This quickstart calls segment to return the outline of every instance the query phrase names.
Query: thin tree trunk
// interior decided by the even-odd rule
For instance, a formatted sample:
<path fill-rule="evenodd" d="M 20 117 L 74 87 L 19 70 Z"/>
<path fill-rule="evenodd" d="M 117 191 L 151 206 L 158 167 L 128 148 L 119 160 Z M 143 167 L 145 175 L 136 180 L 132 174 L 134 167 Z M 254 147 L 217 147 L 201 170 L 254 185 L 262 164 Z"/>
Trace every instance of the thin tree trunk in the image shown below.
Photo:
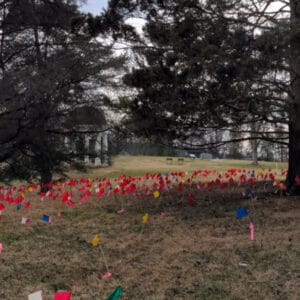
<path fill-rule="evenodd" d="M 52 182 L 53 170 L 53 166 L 52 161 L 47 148 L 47 144 L 46 137 L 44 136 L 38 141 L 42 144 L 36 146 L 38 147 L 37 161 L 40 174 L 40 183 L 41 187 L 40 190 L 42 192 L 46 192 L 50 189 L 50 185 L 48 185 Z"/>
<path fill-rule="evenodd" d="M 34 23 L 33 31 L 34 35 L 34 41 L 36 52 L 37 64 L 39 69 L 41 69 L 43 64 L 41 51 L 40 46 L 39 35 L 38 26 Z M 34 11 L 35 9 L 35 5 L 36 5 L 35 1 L 37 0 L 33 0 L 31 1 L 32 5 Z M 33 21 L 35 22 L 35 20 Z"/>
<path fill-rule="evenodd" d="M 252 164 L 254 165 L 258 165 L 258 151 L 259 141 L 255 139 L 253 140 L 251 140 L 250 145 L 251 145 L 252 155 Z M 251 134 L 252 138 L 253 137 L 255 136 L 257 131 L 259 130 L 258 125 L 257 123 L 252 123 L 250 128 L 251 128 L 252 133 Z"/>
<path fill-rule="evenodd" d="M 50 184 L 52 180 L 52 173 L 49 167 L 47 166 L 44 167 L 46 168 L 42 168 L 41 173 L 41 182 L 40 180 L 41 188 L 41 192 L 47 192 L 50 188 Z"/>
<path fill-rule="evenodd" d="M 288 172 L 286 181 L 288 193 L 291 194 L 295 195 L 296 194 L 300 194 L 300 186 L 297 186 L 295 180 L 297 176 L 300 176 L 300 130 L 296 132 L 292 121 L 289 126 L 289 153 L 288 168 Z"/>
<path fill-rule="evenodd" d="M 50 188 L 49 184 L 51 183 L 52 179 L 52 166 L 50 157 L 48 155 L 42 145 L 42 148 L 39 159 L 40 174 L 40 178 L 41 192 L 47 192 Z"/>
<path fill-rule="evenodd" d="M 251 144 L 252 144 L 252 164 L 254 165 L 258 165 L 258 142 L 257 140 L 253 140 Z"/>
<path fill-rule="evenodd" d="M 2 76 L 2 80 L 4 78 L 5 68 L 4 62 L 3 59 L 3 54 L 5 39 L 5 31 L 3 28 L 1 31 L 0 49 L 0 67 L 2 71 L 1 73 L 2 73 L 0 77 Z M 3 6 L 1 18 L 2 24 L 5 22 L 6 16 L 6 6 L 4 2 Z"/>
<path fill-rule="evenodd" d="M 300 42 L 299 38 L 296 38 L 294 31 L 300 24 L 300 0 L 290 0 L 291 16 L 291 55 L 290 59 L 291 69 L 291 89 L 293 95 L 291 101 L 290 117 L 289 134 L 289 160 L 287 180 L 287 188 L 289 194 L 295 194 L 300 195 L 300 187 L 296 185 L 295 178 L 300 175 Z"/>

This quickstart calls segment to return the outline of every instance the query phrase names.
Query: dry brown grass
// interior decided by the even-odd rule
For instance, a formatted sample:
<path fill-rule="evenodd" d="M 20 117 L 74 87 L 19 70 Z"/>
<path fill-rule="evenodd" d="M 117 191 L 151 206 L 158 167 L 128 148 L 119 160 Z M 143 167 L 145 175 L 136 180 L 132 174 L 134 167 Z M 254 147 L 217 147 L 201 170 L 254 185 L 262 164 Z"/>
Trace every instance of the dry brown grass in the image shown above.
<path fill-rule="evenodd" d="M 95 199 L 71 209 L 63 207 L 60 202 L 43 202 L 36 196 L 30 209 L 17 211 L 14 206 L 9 207 L 0 221 L 0 241 L 5 246 L 0 258 L 0 299 L 15 300 L 26 299 L 27 295 L 40 289 L 44 292 L 45 300 L 52 299 L 56 290 L 63 289 L 72 290 L 73 300 L 86 299 L 106 299 L 119 284 L 124 288 L 124 299 L 256 299 L 300 299 L 300 237 L 299 232 L 300 198 L 280 198 L 260 193 L 258 201 L 254 202 L 241 197 L 241 189 L 221 191 L 193 191 L 197 201 L 195 207 L 186 206 L 186 197 L 178 198 L 177 190 L 157 200 L 151 198 L 140 200 L 127 198 L 126 215 L 120 215 L 115 212 L 120 208 L 120 198 Z M 92 247 L 91 240 L 96 233 L 100 234 L 104 253 L 113 277 L 107 280 L 101 279 L 106 270 L 100 250 Z M 256 238 L 254 242 L 249 240 L 249 218 L 238 220 L 235 216 L 236 209 L 246 206 L 255 225 Z M 53 215 L 53 224 L 46 224 L 41 221 L 42 214 Z M 143 227 L 141 221 L 144 213 L 150 213 L 150 222 Z M 20 224 L 22 216 L 31 218 L 30 226 Z M 165 217 L 160 216 L 161 210 L 169 214 Z M 57 217 L 57 211 L 62 211 L 62 218 Z"/>

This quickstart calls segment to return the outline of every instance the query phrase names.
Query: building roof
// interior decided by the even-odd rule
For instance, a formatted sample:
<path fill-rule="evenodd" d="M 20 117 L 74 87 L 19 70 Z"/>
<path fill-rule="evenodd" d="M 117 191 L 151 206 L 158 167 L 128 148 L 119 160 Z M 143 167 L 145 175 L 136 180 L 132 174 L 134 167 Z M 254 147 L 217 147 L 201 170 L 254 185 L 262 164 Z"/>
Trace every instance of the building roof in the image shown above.
<path fill-rule="evenodd" d="M 76 108 L 70 112 L 67 122 L 66 121 L 67 126 L 80 126 L 84 125 L 85 126 L 93 126 L 102 127 L 106 125 L 107 124 L 104 113 L 102 110 L 91 106 L 84 106 Z"/>

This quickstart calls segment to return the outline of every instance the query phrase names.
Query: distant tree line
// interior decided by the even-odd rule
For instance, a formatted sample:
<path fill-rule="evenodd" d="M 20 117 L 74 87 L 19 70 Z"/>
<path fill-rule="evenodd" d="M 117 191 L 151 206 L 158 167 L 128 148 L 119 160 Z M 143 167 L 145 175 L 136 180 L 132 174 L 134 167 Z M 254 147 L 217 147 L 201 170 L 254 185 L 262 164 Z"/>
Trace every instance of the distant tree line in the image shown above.
<path fill-rule="evenodd" d="M 258 164 L 258 161 L 267 161 L 288 162 L 288 148 L 282 145 L 265 141 L 259 141 L 257 144 L 256 160 L 253 160 L 253 147 L 250 142 L 244 145 L 241 143 L 229 143 L 219 147 L 208 149 L 206 151 L 202 150 L 185 150 L 175 146 L 171 145 L 168 146 L 165 141 L 159 142 L 156 139 L 154 140 L 139 137 L 122 137 L 112 134 L 110 137 L 110 155 L 135 155 L 158 156 L 188 157 L 191 155 L 196 157 L 194 158 L 202 158 L 208 156 L 217 159 L 233 159 L 250 160 L 254 164 Z"/>

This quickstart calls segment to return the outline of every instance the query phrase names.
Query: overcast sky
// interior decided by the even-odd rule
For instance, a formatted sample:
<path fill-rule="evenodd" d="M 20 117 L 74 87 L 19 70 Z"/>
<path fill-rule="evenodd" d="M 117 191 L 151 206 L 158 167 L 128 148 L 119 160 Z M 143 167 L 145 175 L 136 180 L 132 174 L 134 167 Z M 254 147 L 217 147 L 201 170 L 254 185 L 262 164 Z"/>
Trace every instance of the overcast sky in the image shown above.
<path fill-rule="evenodd" d="M 99 13 L 102 9 L 107 7 L 107 4 L 108 0 L 87 0 L 85 5 L 82 5 L 81 10 L 85 12 L 89 12 L 95 15 Z"/>
<path fill-rule="evenodd" d="M 81 10 L 85 12 L 89 12 L 95 15 L 99 13 L 102 9 L 107 7 L 107 4 L 108 0 L 86 0 L 86 4 L 81 6 Z M 278 8 L 282 6 L 282 3 L 279 1 L 275 1 L 277 2 L 272 3 L 271 7 L 274 9 Z"/>

